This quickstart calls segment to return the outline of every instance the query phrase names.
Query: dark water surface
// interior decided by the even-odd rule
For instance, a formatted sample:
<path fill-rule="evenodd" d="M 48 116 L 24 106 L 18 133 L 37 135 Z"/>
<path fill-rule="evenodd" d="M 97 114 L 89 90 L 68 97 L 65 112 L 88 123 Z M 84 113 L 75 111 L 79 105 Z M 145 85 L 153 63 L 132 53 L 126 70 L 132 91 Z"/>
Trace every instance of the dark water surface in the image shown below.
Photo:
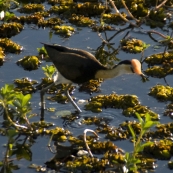
<path fill-rule="evenodd" d="M 30 27 L 35 25 L 25 25 L 25 29 L 19 34 L 13 37 L 11 39 L 24 47 L 23 51 L 19 55 L 11 54 L 6 54 L 6 61 L 0 69 L 0 87 L 4 86 L 4 84 L 9 84 L 13 83 L 13 80 L 19 78 L 28 77 L 39 82 L 44 75 L 41 67 L 51 63 L 43 61 L 39 69 L 34 71 L 26 71 L 22 68 L 16 65 L 16 61 L 22 58 L 27 55 L 37 55 L 37 48 L 42 47 L 41 42 L 52 43 L 56 43 L 65 46 L 83 49 L 88 50 L 87 47 L 95 49 L 100 46 L 101 42 L 100 38 L 97 35 L 97 33 L 93 32 L 88 28 L 83 28 L 80 32 L 75 34 L 69 38 L 64 38 L 54 35 L 50 41 L 49 36 L 49 29 L 33 29 Z M 169 117 L 164 117 L 163 113 L 166 104 L 158 101 L 148 95 L 149 89 L 157 84 L 165 84 L 164 79 L 150 78 L 150 82 L 142 83 L 141 79 L 136 75 L 124 75 L 119 77 L 108 80 L 103 82 L 101 86 L 101 90 L 100 94 L 110 94 L 113 92 L 120 94 L 132 94 L 137 96 L 142 104 L 143 105 L 150 107 L 150 109 L 160 114 L 161 119 L 160 122 L 165 123 L 172 121 Z M 30 169 L 26 169 L 30 163 L 34 163 L 39 165 L 43 165 L 46 161 L 50 160 L 53 155 L 49 152 L 47 148 L 47 144 L 49 139 L 44 137 L 39 137 L 36 141 L 32 148 L 33 153 L 32 162 L 26 161 L 24 160 L 15 162 L 20 165 L 20 169 L 14 172 L 22 173 L 27 172 L 35 172 L 35 170 Z M 83 111 L 80 116 L 93 116 L 108 117 L 111 119 L 110 124 L 113 126 L 117 126 L 121 123 L 126 120 L 131 120 L 134 118 L 128 118 L 122 115 L 122 110 L 112 109 L 103 109 L 103 113 L 92 113 L 88 111 L 83 110 L 84 105 L 80 105 L 80 107 Z M 63 127 L 63 121 L 59 117 L 55 118 L 58 111 L 68 110 L 74 112 L 72 111 L 76 111 L 70 103 L 66 104 L 59 104 L 50 102 L 46 99 L 46 107 L 56 107 L 56 112 L 53 113 L 49 112 L 45 112 L 45 120 L 49 122 L 54 122 L 58 127 Z M 156 43 L 151 40 L 147 35 L 133 32 L 132 36 L 142 40 L 147 43 L 151 45 L 145 52 L 145 56 L 156 53 L 153 48 Z M 40 105 L 39 107 L 40 97 L 39 92 L 35 92 L 32 97 L 33 113 L 40 114 Z M 133 151 L 133 144 L 128 141 L 118 141 L 114 143 L 126 151 Z M 76 136 L 83 133 L 83 130 L 87 127 L 83 126 L 79 126 L 77 123 L 73 126 L 78 128 L 66 127 L 66 128 L 73 132 L 75 137 Z M 124 52 L 120 52 L 120 54 L 116 56 L 122 60 L 135 58 L 140 59 L 141 55 L 139 54 L 125 54 Z M 158 173 L 162 173 L 164 170 L 168 173 L 172 171 L 167 168 L 167 161 L 158 161 L 159 167 L 156 171 Z M 81 92 L 76 89 L 73 95 L 77 98 L 77 102 L 80 99 L 88 100 L 91 96 L 88 94 Z M 115 47 L 119 46 L 119 41 L 121 40 L 125 33 L 122 33 L 110 42 L 115 42 Z M 172 75 L 166 78 L 171 87 L 173 84 Z M 0 140 L 1 146 L 7 141 L 6 137 L 1 136 Z M 40 117 L 37 116 L 33 118 L 32 117 L 31 121 L 38 121 Z M 2 146 L 1 151 L 2 155 L 4 154 L 3 152 L 4 148 Z M 146 68 L 146 63 L 143 66 L 144 71 Z M 111 32 L 107 35 L 113 35 L 113 32 Z M 99 93 L 93 93 L 93 96 L 97 95 Z M 162 48 L 156 51 L 161 52 Z M 100 138 L 103 139 L 103 136 Z"/>

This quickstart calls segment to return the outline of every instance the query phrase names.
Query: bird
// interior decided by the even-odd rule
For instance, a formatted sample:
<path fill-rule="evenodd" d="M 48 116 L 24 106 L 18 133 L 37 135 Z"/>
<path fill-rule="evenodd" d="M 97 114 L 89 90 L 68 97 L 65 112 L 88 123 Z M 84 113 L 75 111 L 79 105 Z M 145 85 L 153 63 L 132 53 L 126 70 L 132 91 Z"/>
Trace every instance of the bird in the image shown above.
<path fill-rule="evenodd" d="M 53 78 L 54 82 L 45 88 L 42 89 L 40 93 L 41 93 L 41 109 L 43 110 L 45 109 L 44 94 L 48 89 L 55 85 L 62 84 L 60 83 L 68 84 L 65 90 L 65 93 L 67 97 L 71 102 L 73 106 L 77 109 L 78 113 L 79 113 L 83 112 L 81 110 L 72 98 L 69 93 L 69 89 L 73 83 L 80 84 L 82 84 L 92 79 L 96 79 L 100 78 L 107 79 L 111 78 L 116 77 L 123 74 L 132 74 L 134 73 L 142 77 L 142 78 L 146 76 L 141 72 L 141 64 L 138 59 L 124 60 L 116 64 L 113 68 L 109 68 L 103 65 L 96 59 L 94 55 L 87 51 L 81 49 L 71 48 L 56 44 L 52 44 L 42 43 L 44 46 L 46 50 L 49 57 L 53 63 L 56 68 L 56 73 Z"/>

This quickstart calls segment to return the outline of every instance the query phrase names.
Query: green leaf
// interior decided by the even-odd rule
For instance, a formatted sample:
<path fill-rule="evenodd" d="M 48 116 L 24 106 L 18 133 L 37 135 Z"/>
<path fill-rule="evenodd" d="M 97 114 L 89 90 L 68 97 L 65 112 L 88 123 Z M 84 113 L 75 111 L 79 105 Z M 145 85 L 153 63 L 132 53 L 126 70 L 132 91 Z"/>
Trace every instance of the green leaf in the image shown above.
<path fill-rule="evenodd" d="M 151 121 L 151 117 L 149 113 L 146 113 L 145 116 L 145 122 L 150 121 Z"/>
<path fill-rule="evenodd" d="M 141 114 L 135 113 L 141 125 L 143 125 L 144 122 L 140 115 Z"/>
<path fill-rule="evenodd" d="M 145 147 L 150 145 L 154 143 L 152 142 L 148 142 L 143 144 L 140 143 L 136 148 L 136 152 L 142 152 L 144 148 Z"/>
<path fill-rule="evenodd" d="M 9 129 L 7 132 L 7 136 L 11 138 L 17 135 L 18 133 L 19 132 L 15 129 Z"/>
<path fill-rule="evenodd" d="M 132 136 L 135 141 L 136 141 L 136 136 L 134 131 L 130 124 L 128 126 Z"/>
<path fill-rule="evenodd" d="M 10 143 L 9 145 L 8 145 L 10 150 L 12 150 L 13 146 L 14 145 Z"/>
<path fill-rule="evenodd" d="M 144 124 L 144 128 L 143 126 L 144 130 L 147 130 L 153 126 L 159 124 L 159 122 L 155 121 L 148 121 Z"/>
<path fill-rule="evenodd" d="M 125 159 L 128 161 L 130 157 L 130 153 L 128 152 L 126 152 L 125 155 Z"/>
<path fill-rule="evenodd" d="M 31 94 L 26 94 L 28 95 L 23 96 L 22 102 L 22 106 L 26 106 L 31 98 Z"/>
<path fill-rule="evenodd" d="M 21 106 L 21 102 L 20 104 L 19 99 L 18 101 L 17 99 L 12 102 L 12 103 L 15 107 L 20 108 Z"/>

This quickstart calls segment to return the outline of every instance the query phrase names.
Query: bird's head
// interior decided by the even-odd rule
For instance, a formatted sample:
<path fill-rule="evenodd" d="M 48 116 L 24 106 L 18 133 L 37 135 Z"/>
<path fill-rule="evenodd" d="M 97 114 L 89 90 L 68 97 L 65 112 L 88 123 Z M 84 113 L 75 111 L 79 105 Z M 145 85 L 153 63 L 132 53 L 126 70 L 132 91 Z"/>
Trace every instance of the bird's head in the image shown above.
<path fill-rule="evenodd" d="M 126 60 L 122 61 L 117 65 L 120 66 L 121 66 L 121 70 L 124 71 L 126 72 L 124 73 L 134 73 L 142 77 L 142 81 L 144 82 L 148 80 L 148 77 L 143 74 L 141 70 L 141 65 L 140 61 L 136 59 L 131 59 L 133 60 Z"/>

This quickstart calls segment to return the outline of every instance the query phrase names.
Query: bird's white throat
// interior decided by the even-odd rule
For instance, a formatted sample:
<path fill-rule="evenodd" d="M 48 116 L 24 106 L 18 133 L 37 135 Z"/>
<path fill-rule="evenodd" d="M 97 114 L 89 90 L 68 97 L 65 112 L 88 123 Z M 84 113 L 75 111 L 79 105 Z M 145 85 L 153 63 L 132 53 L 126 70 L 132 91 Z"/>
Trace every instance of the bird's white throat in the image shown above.
<path fill-rule="evenodd" d="M 107 79 L 119 76 L 123 74 L 128 74 L 133 73 L 131 69 L 130 65 L 122 64 L 120 65 L 115 68 L 107 70 L 101 70 L 97 71 L 96 76 L 95 74 L 95 78 L 100 78 Z"/>

